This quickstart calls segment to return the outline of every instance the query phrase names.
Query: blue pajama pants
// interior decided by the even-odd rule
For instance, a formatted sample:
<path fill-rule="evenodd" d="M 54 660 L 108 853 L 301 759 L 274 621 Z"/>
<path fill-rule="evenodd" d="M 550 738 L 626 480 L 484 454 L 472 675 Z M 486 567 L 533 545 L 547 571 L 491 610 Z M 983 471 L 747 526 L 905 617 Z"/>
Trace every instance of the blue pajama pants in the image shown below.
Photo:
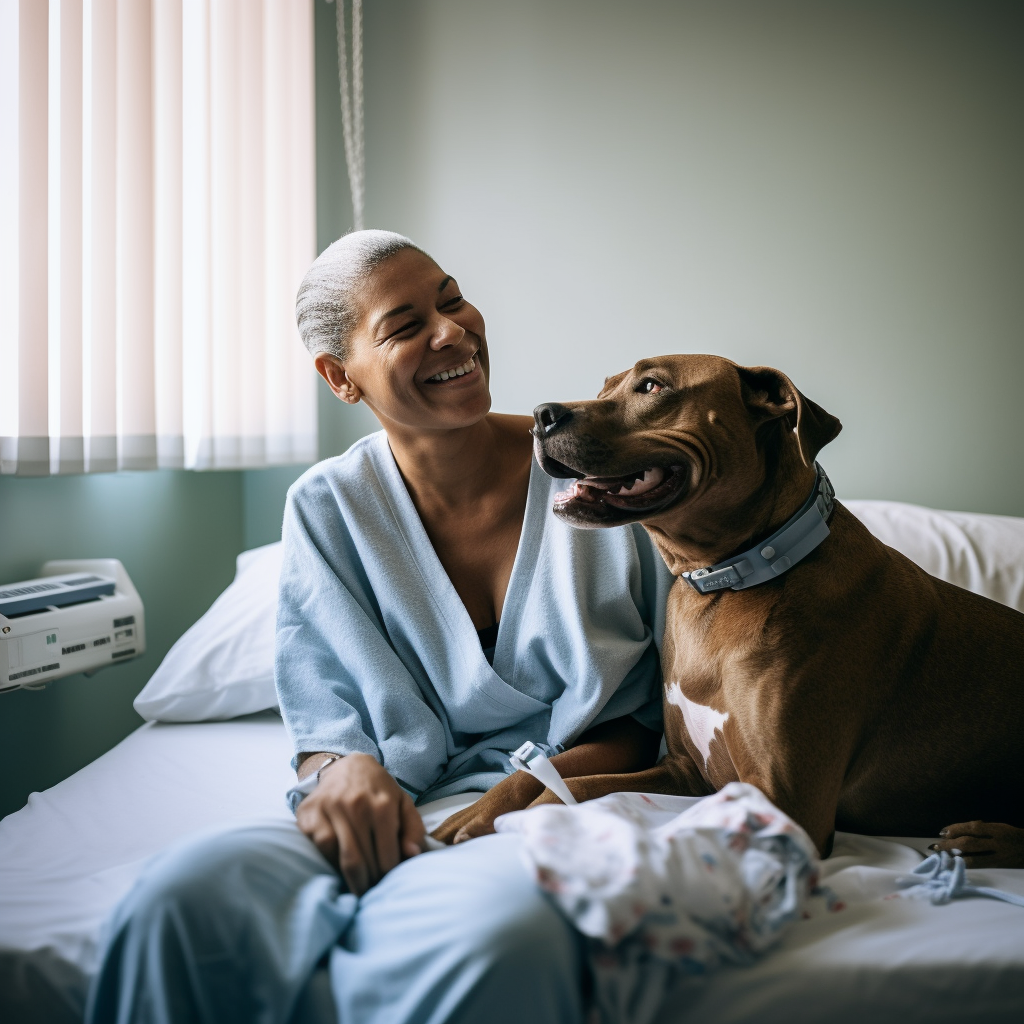
<path fill-rule="evenodd" d="M 243 828 L 186 842 L 153 860 L 108 923 L 100 967 L 89 995 L 86 1024 L 439 1024 L 445 1022 L 500 1024 L 574 1024 L 582 1019 L 582 946 L 578 936 L 535 886 L 518 860 L 518 836 L 494 835 L 405 861 L 359 900 L 345 891 L 344 882 L 294 824 L 284 822 Z"/>

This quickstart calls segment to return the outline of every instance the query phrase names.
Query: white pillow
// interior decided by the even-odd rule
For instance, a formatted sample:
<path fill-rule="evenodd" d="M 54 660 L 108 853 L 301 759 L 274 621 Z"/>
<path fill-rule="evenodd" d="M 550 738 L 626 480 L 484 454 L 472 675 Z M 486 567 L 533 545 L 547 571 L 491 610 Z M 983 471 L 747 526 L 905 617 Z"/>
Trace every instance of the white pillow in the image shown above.
<path fill-rule="evenodd" d="M 278 588 L 282 559 L 282 544 L 278 542 L 244 552 L 237 557 L 235 579 L 202 617 L 176 642 L 134 702 L 135 709 L 144 719 L 171 722 L 190 722 L 228 719 L 277 706 L 274 678 L 274 650 Z"/>
<path fill-rule="evenodd" d="M 1024 519 L 985 514 L 939 511 L 900 502 L 861 500 L 842 502 L 882 542 L 900 551 L 932 575 L 1024 612 Z"/>

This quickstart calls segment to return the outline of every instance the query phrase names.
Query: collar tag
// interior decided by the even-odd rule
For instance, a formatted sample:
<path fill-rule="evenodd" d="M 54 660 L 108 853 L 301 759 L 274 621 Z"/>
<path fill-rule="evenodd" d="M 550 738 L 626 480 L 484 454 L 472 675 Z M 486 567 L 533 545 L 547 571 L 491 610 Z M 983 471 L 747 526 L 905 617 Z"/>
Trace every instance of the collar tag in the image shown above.
<path fill-rule="evenodd" d="M 817 476 L 813 490 L 799 511 L 778 530 L 756 547 L 750 549 L 731 559 L 709 567 L 682 573 L 683 577 L 698 593 L 707 594 L 726 589 L 741 590 L 777 578 L 808 555 L 830 535 L 827 520 L 834 508 L 834 490 L 824 470 L 816 463 Z"/>

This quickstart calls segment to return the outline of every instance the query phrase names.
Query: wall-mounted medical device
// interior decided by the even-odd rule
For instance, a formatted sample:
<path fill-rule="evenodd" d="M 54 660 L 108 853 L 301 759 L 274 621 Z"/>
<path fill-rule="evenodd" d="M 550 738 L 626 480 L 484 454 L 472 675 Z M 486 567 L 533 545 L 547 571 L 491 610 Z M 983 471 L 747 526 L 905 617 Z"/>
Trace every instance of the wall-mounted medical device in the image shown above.
<path fill-rule="evenodd" d="M 119 559 L 83 559 L 45 562 L 38 578 L 0 586 L 0 692 L 21 688 L 36 689 L 57 678 L 78 673 L 92 674 L 107 665 L 130 661 L 145 651 L 144 611 L 141 599 Z"/>

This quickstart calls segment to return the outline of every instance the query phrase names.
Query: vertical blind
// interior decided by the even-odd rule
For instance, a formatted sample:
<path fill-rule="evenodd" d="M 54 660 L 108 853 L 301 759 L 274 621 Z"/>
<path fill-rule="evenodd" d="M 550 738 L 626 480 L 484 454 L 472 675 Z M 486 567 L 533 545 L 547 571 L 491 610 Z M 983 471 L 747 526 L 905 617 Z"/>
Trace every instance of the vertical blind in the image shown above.
<path fill-rule="evenodd" d="M 294 326 L 293 296 L 315 253 L 314 121 L 312 0 L 0 0 L 0 473 L 38 474 L 183 467 L 197 469 L 254 467 L 316 460 L 316 374 Z"/>

